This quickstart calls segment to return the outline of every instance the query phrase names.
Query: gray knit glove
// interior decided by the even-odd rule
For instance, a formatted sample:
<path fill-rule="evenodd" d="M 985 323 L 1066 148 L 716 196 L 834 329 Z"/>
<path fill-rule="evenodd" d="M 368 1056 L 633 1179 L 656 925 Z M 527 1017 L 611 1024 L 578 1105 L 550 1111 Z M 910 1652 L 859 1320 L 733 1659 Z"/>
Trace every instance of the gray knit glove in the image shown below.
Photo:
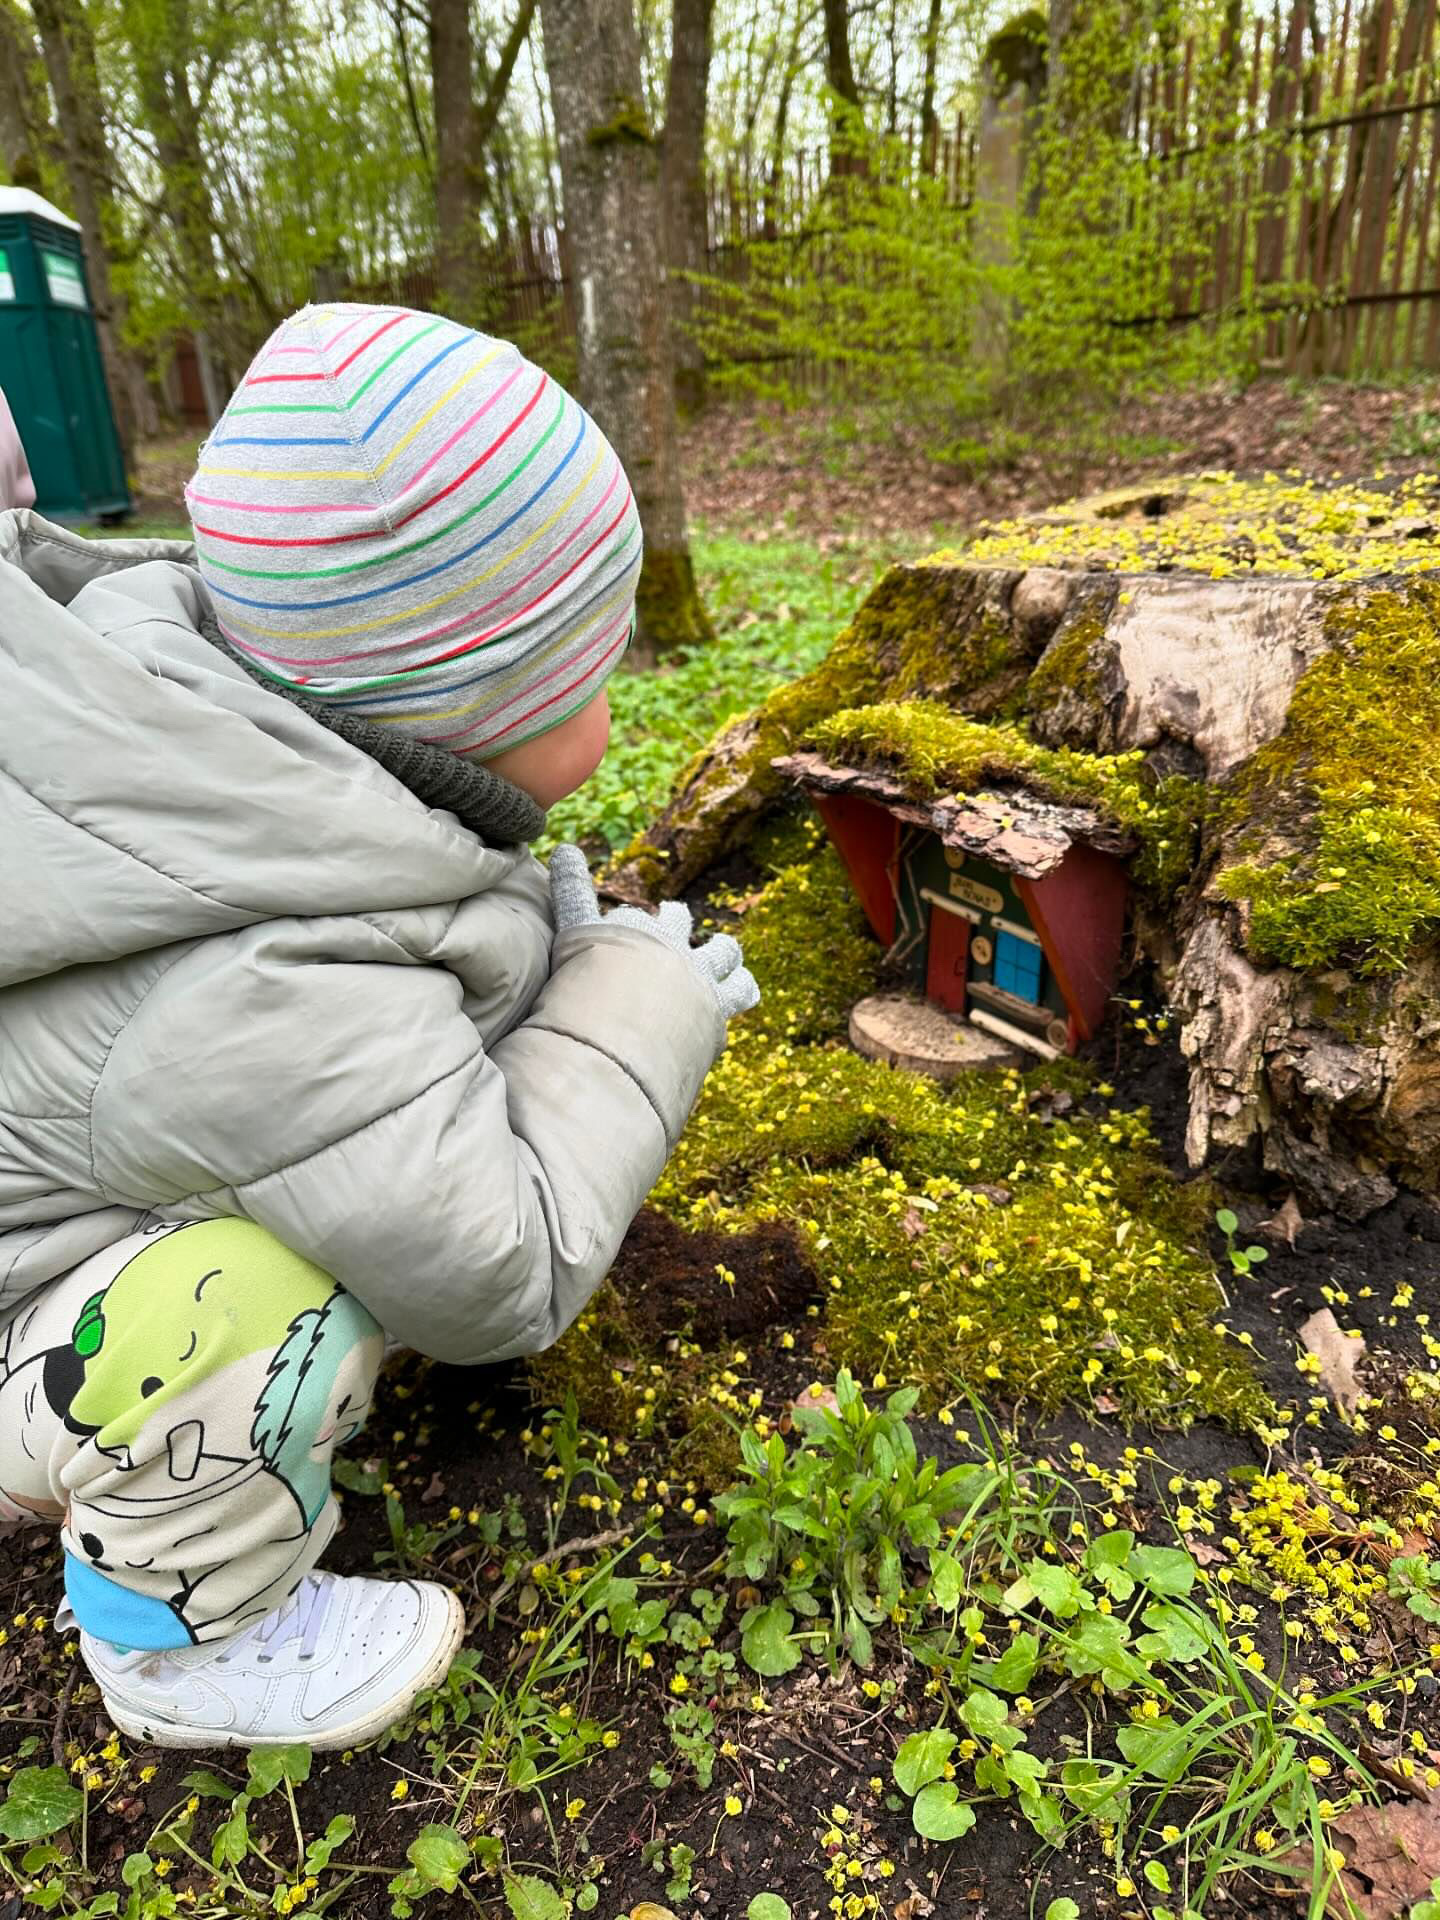
<path fill-rule="evenodd" d="M 752 974 L 745 968 L 740 944 L 727 933 L 713 934 L 697 947 L 691 947 L 692 912 L 680 901 L 665 902 L 654 915 L 633 907 L 619 907 L 602 916 L 584 855 L 577 846 L 563 843 L 553 851 L 548 865 L 556 933 L 567 928 L 598 923 L 630 927 L 660 940 L 685 957 L 714 993 L 726 1022 L 760 1003 L 760 990 Z"/>

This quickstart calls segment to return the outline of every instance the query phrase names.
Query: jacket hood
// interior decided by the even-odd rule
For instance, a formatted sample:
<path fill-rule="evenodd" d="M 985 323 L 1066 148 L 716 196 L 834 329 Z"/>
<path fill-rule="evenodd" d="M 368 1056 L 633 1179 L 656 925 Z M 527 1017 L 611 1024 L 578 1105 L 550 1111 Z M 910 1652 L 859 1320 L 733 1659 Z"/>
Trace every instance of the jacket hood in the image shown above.
<path fill-rule="evenodd" d="M 203 636 L 209 608 L 188 542 L 84 540 L 26 510 L 0 512 L 0 986 L 272 918 L 377 912 L 452 902 L 486 890 L 515 865 L 515 851 L 487 846 L 450 814 L 431 809 L 356 746 L 260 686 Z"/>

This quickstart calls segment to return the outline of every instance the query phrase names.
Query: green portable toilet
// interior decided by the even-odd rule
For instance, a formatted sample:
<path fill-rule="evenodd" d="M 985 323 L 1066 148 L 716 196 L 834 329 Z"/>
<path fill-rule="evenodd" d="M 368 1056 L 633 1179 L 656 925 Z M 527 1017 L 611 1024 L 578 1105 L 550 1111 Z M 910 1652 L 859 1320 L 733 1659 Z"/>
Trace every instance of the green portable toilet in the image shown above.
<path fill-rule="evenodd" d="M 132 510 L 87 282 L 78 225 L 29 188 L 0 187 L 0 382 L 14 416 L 36 488 L 38 511 L 57 520 L 116 519 Z"/>

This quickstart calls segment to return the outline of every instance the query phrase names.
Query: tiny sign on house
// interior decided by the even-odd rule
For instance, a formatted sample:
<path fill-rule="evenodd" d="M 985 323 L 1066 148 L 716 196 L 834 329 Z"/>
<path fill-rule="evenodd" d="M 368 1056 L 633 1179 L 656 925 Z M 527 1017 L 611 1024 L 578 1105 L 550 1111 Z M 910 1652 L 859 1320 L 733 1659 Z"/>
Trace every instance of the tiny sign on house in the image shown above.
<path fill-rule="evenodd" d="M 1047 1058 L 1073 1051 L 1099 1028 L 1115 990 L 1124 936 L 1128 885 L 1125 861 L 1134 843 L 1124 831 L 1087 808 L 1053 805 L 1020 791 L 919 798 L 891 773 L 833 765 L 816 753 L 798 753 L 774 762 L 809 795 L 848 871 L 854 890 L 895 971 L 935 1005 L 1011 1044 Z"/>

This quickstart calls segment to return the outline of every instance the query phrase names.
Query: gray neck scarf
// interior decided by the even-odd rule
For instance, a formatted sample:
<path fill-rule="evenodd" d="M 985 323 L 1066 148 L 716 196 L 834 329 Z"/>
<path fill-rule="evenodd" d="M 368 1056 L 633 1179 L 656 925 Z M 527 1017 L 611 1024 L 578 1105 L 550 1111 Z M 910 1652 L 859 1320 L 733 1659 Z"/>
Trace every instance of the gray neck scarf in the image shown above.
<path fill-rule="evenodd" d="M 429 807 L 453 812 L 463 825 L 488 844 L 526 842 L 536 840 L 545 826 L 546 814 L 529 794 L 485 767 L 431 745 L 397 729 L 386 728 L 353 712 L 337 711 L 297 690 L 259 675 L 241 653 L 230 646 L 213 619 L 206 617 L 200 625 L 206 639 L 237 664 L 258 684 L 289 701 L 382 766 Z"/>

